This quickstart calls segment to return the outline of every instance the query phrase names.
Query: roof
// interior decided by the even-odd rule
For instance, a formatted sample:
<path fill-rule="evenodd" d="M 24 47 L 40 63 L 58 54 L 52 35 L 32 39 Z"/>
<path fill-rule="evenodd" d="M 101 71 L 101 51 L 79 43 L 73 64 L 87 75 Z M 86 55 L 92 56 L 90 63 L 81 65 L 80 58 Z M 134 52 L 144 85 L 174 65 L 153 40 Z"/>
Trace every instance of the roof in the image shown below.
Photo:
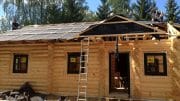
<path fill-rule="evenodd" d="M 20 29 L 8 31 L 6 33 L 0 34 L 0 42 L 5 41 L 22 41 L 41 40 L 69 40 L 74 38 L 78 36 L 81 31 L 83 31 L 89 27 L 93 25 L 99 23 L 97 22 L 79 22 L 77 23 L 68 23 L 56 24 L 38 25 L 32 25 L 26 26 Z"/>
<path fill-rule="evenodd" d="M 141 23 L 155 27 L 157 27 L 162 30 L 167 31 L 167 22 L 161 22 L 147 21 L 136 21 L 140 23 Z M 179 31 L 180 31 L 180 24 L 178 23 L 174 23 L 173 26 L 175 28 Z"/>
<path fill-rule="evenodd" d="M 155 34 L 155 32 L 161 32 L 162 34 L 162 31 L 157 29 L 153 29 L 153 28 L 145 24 L 140 23 L 121 16 L 114 16 L 110 18 L 100 22 L 88 22 L 68 23 L 55 24 L 39 25 L 32 25 L 26 26 L 20 29 L 9 31 L 0 35 L 0 42 L 27 41 L 52 40 L 70 40 L 76 38 L 78 38 L 85 35 L 102 35 L 125 34 L 129 34 L 145 33 L 152 32 L 152 34 Z"/>
<path fill-rule="evenodd" d="M 139 35 L 137 34 L 157 34 L 155 33 L 160 34 L 164 34 L 166 33 L 162 30 L 155 28 L 152 27 L 142 23 L 140 23 L 136 21 L 131 20 L 121 16 L 117 16 L 117 15 L 113 17 L 104 21 L 101 23 L 86 30 L 82 33 L 81 32 L 81 36 L 88 36 L 99 35 L 103 36 L 110 35 L 126 35 L 124 34 L 128 35 L 133 34 Z"/>

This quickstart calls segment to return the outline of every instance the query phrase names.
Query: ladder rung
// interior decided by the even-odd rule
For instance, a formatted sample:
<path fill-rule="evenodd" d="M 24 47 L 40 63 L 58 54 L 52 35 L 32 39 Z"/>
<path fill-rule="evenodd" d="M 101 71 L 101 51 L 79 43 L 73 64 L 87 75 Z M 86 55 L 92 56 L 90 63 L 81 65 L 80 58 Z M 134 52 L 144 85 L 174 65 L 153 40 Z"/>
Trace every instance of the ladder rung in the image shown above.
<path fill-rule="evenodd" d="M 79 80 L 83 81 L 87 81 L 87 79 L 86 78 L 82 78 Z"/>
<path fill-rule="evenodd" d="M 85 79 L 86 76 L 87 78 L 87 75 L 85 73 L 84 75 L 80 75 L 81 79 Z"/>
<path fill-rule="evenodd" d="M 87 86 L 80 86 L 83 88 L 87 88 Z"/>
<path fill-rule="evenodd" d="M 82 75 L 87 75 L 87 73 L 79 73 Z"/>
<path fill-rule="evenodd" d="M 77 99 L 80 101 L 86 101 L 86 99 Z"/>
<path fill-rule="evenodd" d="M 88 68 L 88 65 L 86 63 L 84 67 L 84 65 L 80 67 L 80 69 L 84 69 Z"/>
<path fill-rule="evenodd" d="M 87 86 L 82 86 L 78 87 L 82 90 L 82 89 L 85 90 L 86 90 Z"/>
<path fill-rule="evenodd" d="M 81 79 L 79 80 L 87 81 L 87 79 Z"/>
<path fill-rule="evenodd" d="M 83 68 L 83 69 L 87 67 L 81 67 L 79 68 Z"/>
<path fill-rule="evenodd" d="M 89 40 L 89 38 L 87 37 L 82 40 Z"/>
<path fill-rule="evenodd" d="M 86 94 L 86 92 L 80 92 L 78 93 L 85 94 Z"/>
<path fill-rule="evenodd" d="M 87 55 L 80 55 L 83 56 L 89 56 Z"/>

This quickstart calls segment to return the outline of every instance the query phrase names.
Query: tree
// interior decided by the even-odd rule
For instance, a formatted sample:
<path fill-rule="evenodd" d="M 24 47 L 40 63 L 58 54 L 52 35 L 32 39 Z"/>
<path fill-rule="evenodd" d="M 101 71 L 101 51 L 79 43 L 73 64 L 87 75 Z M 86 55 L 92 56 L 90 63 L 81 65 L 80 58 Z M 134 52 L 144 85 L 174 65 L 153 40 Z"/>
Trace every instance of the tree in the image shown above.
<path fill-rule="evenodd" d="M 9 22 L 9 26 L 11 26 L 10 22 L 11 22 L 14 17 L 15 17 L 18 22 L 22 25 L 37 24 L 45 24 L 50 22 L 52 22 L 47 20 L 50 20 L 54 17 L 49 17 L 52 15 L 50 14 L 55 14 L 52 12 L 56 12 L 57 10 L 56 8 L 59 8 L 57 9 L 61 8 L 62 4 L 61 0 L 5 0 L 5 2 L 3 4 L 4 12 L 6 13 L 6 17 L 11 19 L 8 19 Z M 47 11 L 52 11 L 51 13 Z M 55 7 L 55 8 L 54 10 L 53 7 Z M 58 13 L 60 13 L 59 10 Z M 49 19 L 46 18 L 48 17 Z M 53 5 L 54 4 L 56 5 Z"/>
<path fill-rule="evenodd" d="M 49 23 L 53 24 L 62 22 L 60 18 L 61 18 L 61 9 L 58 5 L 54 4 L 51 4 L 47 6 L 46 12 L 47 14 L 46 13 L 47 19 L 47 23 Z"/>
<path fill-rule="evenodd" d="M 152 11 L 157 10 L 156 4 L 154 0 L 137 0 L 137 3 L 132 4 L 132 7 L 133 11 L 132 11 L 134 19 L 137 20 L 151 20 L 151 12 L 154 12 Z"/>
<path fill-rule="evenodd" d="M 5 0 L 7 1 L 3 2 L 3 9 L 5 13 L 4 17 L 5 17 L 7 22 L 1 25 L 1 27 L 5 26 L 9 26 L 7 28 L 7 30 L 11 29 L 11 22 L 15 14 L 14 10 L 14 6 L 10 5 L 11 4 L 13 4 L 14 5 L 13 0 Z M 4 21 L 3 20 L 3 22 L 4 22 Z"/>
<path fill-rule="evenodd" d="M 28 0 L 26 4 L 24 2 L 24 4 L 26 7 L 27 12 L 26 15 L 27 17 L 24 19 L 22 20 L 26 20 L 28 22 L 29 20 L 30 24 L 45 24 L 47 20 L 46 17 L 46 9 L 48 1 L 49 0 Z"/>
<path fill-rule="evenodd" d="M 174 22 L 178 20 L 178 16 L 180 16 L 180 9 L 176 2 L 174 1 L 176 0 L 167 0 L 167 3 L 165 7 L 166 7 L 166 15 L 165 15 L 168 21 Z"/>
<path fill-rule="evenodd" d="M 90 11 L 87 11 L 85 16 L 83 20 L 84 21 L 95 21 L 99 20 L 97 16 L 94 12 Z"/>
<path fill-rule="evenodd" d="M 103 20 L 107 18 L 108 18 L 108 17 L 110 14 L 110 7 L 107 1 L 108 0 L 101 0 L 101 5 L 99 6 L 97 10 L 98 10 L 96 13 L 98 18 L 101 20 Z"/>
<path fill-rule="evenodd" d="M 1 3 L 3 3 L 4 12 L 5 12 L 8 23 L 9 29 L 11 29 L 11 23 L 13 19 L 17 19 L 16 20 L 21 26 L 25 25 L 34 24 L 41 24 L 52 23 L 71 22 L 77 22 L 85 20 L 83 19 L 88 20 L 86 19 L 85 19 L 88 9 L 85 0 L 5 0 L 5 2 L 0 2 Z"/>
<path fill-rule="evenodd" d="M 78 22 L 83 21 L 84 18 L 86 14 L 86 12 L 88 9 L 87 5 L 86 4 L 85 0 L 64 0 L 64 1 L 62 9 L 62 16 L 63 22 Z"/>
<path fill-rule="evenodd" d="M 119 15 L 123 15 L 128 17 L 130 13 L 130 0 L 109 0 L 109 3 L 111 7 L 113 13 Z"/>
<path fill-rule="evenodd" d="M 8 23 L 6 18 L 2 17 L 0 19 L 0 33 L 2 33 L 8 30 L 9 28 L 7 23 Z"/>

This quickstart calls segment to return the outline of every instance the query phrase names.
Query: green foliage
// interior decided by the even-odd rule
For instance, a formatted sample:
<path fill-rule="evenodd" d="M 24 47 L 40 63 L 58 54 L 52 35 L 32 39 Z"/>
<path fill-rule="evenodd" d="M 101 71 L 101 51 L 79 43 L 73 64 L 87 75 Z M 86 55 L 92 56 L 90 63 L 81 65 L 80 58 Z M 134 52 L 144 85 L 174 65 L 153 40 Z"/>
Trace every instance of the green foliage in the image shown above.
<path fill-rule="evenodd" d="M 180 15 L 180 8 L 175 1 L 176 0 L 167 0 L 167 3 L 165 7 L 166 7 L 166 15 L 165 15 L 167 19 L 167 21 L 172 22 L 178 21 L 179 19 L 178 18 Z"/>
<path fill-rule="evenodd" d="M 108 0 L 101 0 L 101 4 L 98 8 L 97 10 L 99 11 L 96 12 L 98 19 L 102 20 L 107 19 L 110 14 L 110 7 L 107 1 Z"/>
<path fill-rule="evenodd" d="M 90 11 L 86 11 L 86 14 L 83 20 L 84 21 L 88 22 L 91 21 L 95 21 L 99 20 L 97 16 L 94 12 Z"/>
<path fill-rule="evenodd" d="M 1 19 L 0 17 L 0 33 L 2 33 L 8 30 L 10 28 L 6 25 L 9 25 L 6 23 L 8 23 L 6 19 L 2 17 Z"/>
<path fill-rule="evenodd" d="M 88 8 L 86 4 L 85 0 L 5 0 L 5 2 L 3 4 L 4 12 L 6 13 L 5 17 L 6 16 L 8 23 L 9 29 L 11 29 L 11 23 L 13 19 L 17 19 L 15 20 L 21 25 L 38 24 L 47 24 L 52 23 L 52 24 L 64 22 L 77 22 L 87 20 L 89 19 L 85 18 L 88 11 Z"/>
<path fill-rule="evenodd" d="M 54 4 L 49 4 L 51 5 L 48 5 L 46 9 L 47 9 L 46 14 L 47 19 L 47 23 L 55 24 L 58 23 L 62 22 L 60 18 L 61 18 L 61 9 L 58 5 Z"/>
<path fill-rule="evenodd" d="M 42 6 L 44 5 L 42 1 L 32 0 L 30 0 L 26 2 L 23 1 L 25 0 L 15 0 L 15 3 L 14 0 L 6 0 L 3 5 L 4 11 L 6 14 L 5 16 L 10 19 L 8 19 L 10 26 L 9 24 L 10 27 L 11 25 L 11 23 L 12 19 L 16 19 L 20 24 L 21 22 L 21 25 L 34 24 L 38 24 L 42 23 L 42 21 L 41 17 L 43 16 L 42 14 L 43 10 L 45 10 Z M 8 9 L 11 8 L 11 11 Z"/>
<path fill-rule="evenodd" d="M 66 22 L 76 22 L 83 21 L 84 17 L 86 13 L 86 11 L 88 8 L 85 2 L 85 0 L 64 0 L 63 6 L 62 9 L 63 9 L 62 11 L 63 15 L 62 13 L 63 18 L 62 16 L 63 20 L 61 21 Z"/>
<path fill-rule="evenodd" d="M 157 9 L 156 4 L 154 0 L 137 0 L 137 3 L 132 4 L 132 9 L 133 9 L 132 13 L 133 11 L 133 16 L 135 20 L 151 20 L 151 12 L 152 12 Z"/>
<path fill-rule="evenodd" d="M 123 15 L 127 17 L 130 15 L 130 0 L 109 0 L 109 3 L 111 7 L 113 13 L 119 15 Z"/>
<path fill-rule="evenodd" d="M 106 19 L 110 14 L 111 13 L 119 15 L 123 15 L 127 17 L 131 17 L 132 15 L 135 20 L 151 20 L 151 12 L 153 12 L 157 9 L 156 5 L 155 0 L 139 0 L 135 3 L 130 6 L 130 0 L 101 0 L 101 5 L 98 7 L 97 12 L 92 12 L 88 10 L 87 3 L 83 0 L 14 0 L 17 1 L 11 0 L 5 0 L 5 2 L 0 2 L 2 5 L 3 3 L 3 9 L 5 13 L 6 22 L 2 21 L 0 23 L 2 23 L 5 27 L 2 29 L 11 29 L 11 25 L 12 19 L 16 18 L 17 22 L 21 25 L 38 24 L 51 24 L 69 22 L 91 21 L 94 21 Z M 166 16 L 168 21 L 179 21 L 180 16 L 180 12 L 179 7 L 176 3 L 175 0 L 168 0 L 167 4 L 166 5 Z"/>

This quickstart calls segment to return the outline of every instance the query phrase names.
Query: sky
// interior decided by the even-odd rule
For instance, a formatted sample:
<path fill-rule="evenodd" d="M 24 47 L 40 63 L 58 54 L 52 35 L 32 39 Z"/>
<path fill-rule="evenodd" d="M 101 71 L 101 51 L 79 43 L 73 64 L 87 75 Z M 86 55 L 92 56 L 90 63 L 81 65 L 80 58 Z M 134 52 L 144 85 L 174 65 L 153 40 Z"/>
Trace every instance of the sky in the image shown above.
<path fill-rule="evenodd" d="M 86 0 L 90 10 L 95 12 L 96 11 L 98 6 L 101 4 L 100 1 L 101 0 Z M 156 0 L 157 7 L 162 11 L 165 12 L 165 5 L 167 1 L 168 0 Z M 3 11 L 2 5 L 0 5 L 0 16 L 2 16 L 4 14 Z M 177 3 L 180 7 L 180 0 L 176 0 Z M 137 0 L 131 0 L 131 3 L 135 2 Z"/>
<path fill-rule="evenodd" d="M 4 15 L 3 14 L 3 9 L 1 4 L 0 6 L 0 16 Z"/>
<path fill-rule="evenodd" d="M 89 6 L 89 7 L 92 11 L 96 11 L 98 6 L 101 4 L 100 1 L 101 0 L 86 0 Z M 155 0 L 158 8 L 162 11 L 165 12 L 165 7 L 167 0 Z M 176 0 L 177 3 L 180 7 L 180 0 Z M 131 3 L 133 3 L 137 0 L 131 0 Z"/>

